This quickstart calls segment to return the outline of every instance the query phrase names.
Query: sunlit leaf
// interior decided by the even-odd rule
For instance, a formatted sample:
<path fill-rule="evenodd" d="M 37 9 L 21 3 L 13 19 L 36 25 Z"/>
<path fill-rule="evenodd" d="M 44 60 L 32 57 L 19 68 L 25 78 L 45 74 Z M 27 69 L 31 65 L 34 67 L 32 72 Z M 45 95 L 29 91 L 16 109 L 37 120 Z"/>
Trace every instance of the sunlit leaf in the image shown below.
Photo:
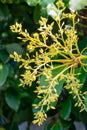
<path fill-rule="evenodd" d="M 25 1 L 28 5 L 33 6 L 37 5 L 40 1 L 41 0 L 25 0 Z"/>
<path fill-rule="evenodd" d="M 87 4 L 87 0 L 70 0 L 70 8 L 73 10 L 79 10 L 85 7 L 83 6 L 86 6 Z"/>

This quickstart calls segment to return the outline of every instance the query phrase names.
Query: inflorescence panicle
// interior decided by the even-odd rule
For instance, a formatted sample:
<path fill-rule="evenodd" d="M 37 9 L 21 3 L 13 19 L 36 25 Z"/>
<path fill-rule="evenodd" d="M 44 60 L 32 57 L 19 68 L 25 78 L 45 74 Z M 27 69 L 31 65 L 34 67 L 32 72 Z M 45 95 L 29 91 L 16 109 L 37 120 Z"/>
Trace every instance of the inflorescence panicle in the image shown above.
<path fill-rule="evenodd" d="M 40 26 L 38 30 L 38 32 L 34 33 L 33 36 L 29 36 L 31 35 L 27 32 L 27 30 L 22 31 L 22 25 L 18 23 L 15 24 L 10 27 L 12 31 L 13 32 L 17 33 L 21 36 L 17 37 L 24 42 L 28 42 L 30 44 L 27 44 L 27 49 L 26 58 L 24 58 L 20 55 L 15 52 L 9 56 L 15 60 L 15 61 L 20 62 L 20 68 L 24 68 L 25 71 L 22 75 L 21 73 L 20 86 L 26 86 L 24 85 L 31 86 L 33 81 L 37 81 L 38 85 L 36 88 L 35 93 L 37 93 L 37 98 L 39 99 L 39 103 L 37 104 L 33 104 L 33 105 L 37 111 L 34 115 L 34 119 L 33 123 L 38 123 L 36 124 L 40 125 L 46 120 L 47 116 L 46 112 L 50 109 L 55 109 L 55 106 L 53 106 L 53 103 L 58 100 L 59 95 L 57 91 L 58 85 L 61 80 L 64 80 L 65 84 L 64 88 L 68 90 L 70 94 L 73 94 L 75 99 L 76 99 L 76 103 L 75 106 L 79 106 L 82 112 L 85 108 L 84 101 L 84 99 L 86 92 L 82 93 L 81 89 L 82 85 L 82 83 L 80 83 L 79 79 L 77 79 L 75 74 L 75 70 L 80 64 L 86 72 L 85 66 L 87 65 L 83 61 L 87 60 L 87 56 L 83 55 L 84 49 L 81 53 L 78 46 L 78 39 L 77 32 L 75 28 L 75 27 L 78 22 L 76 18 L 76 13 L 71 12 L 69 13 L 65 13 L 65 8 L 64 3 L 60 0 L 58 0 L 57 4 L 56 5 L 57 8 L 60 13 L 55 17 L 54 18 L 55 22 L 48 24 L 48 20 L 45 18 L 41 17 L 40 21 L 39 22 Z M 55 34 L 53 31 L 54 25 L 56 21 L 57 28 L 57 32 Z M 42 77 L 46 83 L 41 85 L 40 81 Z M 66 19 L 70 20 L 69 24 L 64 23 Z M 53 73 L 55 69 L 57 73 L 53 75 Z M 49 45 L 48 46 L 47 41 L 49 41 Z M 31 54 L 33 55 L 31 57 L 30 53 Z M 50 36 L 50 41 L 49 39 Z M 32 65 L 33 62 L 33 67 Z"/>

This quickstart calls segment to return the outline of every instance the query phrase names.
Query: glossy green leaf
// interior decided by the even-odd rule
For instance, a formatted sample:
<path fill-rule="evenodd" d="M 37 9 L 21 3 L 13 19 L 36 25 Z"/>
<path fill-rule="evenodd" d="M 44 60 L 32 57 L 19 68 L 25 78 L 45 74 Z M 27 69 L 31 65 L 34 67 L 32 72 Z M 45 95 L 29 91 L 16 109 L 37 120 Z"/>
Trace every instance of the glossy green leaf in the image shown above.
<path fill-rule="evenodd" d="M 63 103 L 61 113 L 61 117 L 66 120 L 69 118 L 71 112 L 71 108 L 72 104 L 71 105 L 71 100 L 69 98 Z"/>
<path fill-rule="evenodd" d="M 5 98 L 6 102 L 10 108 L 11 108 L 16 111 L 18 111 L 20 104 L 20 97 L 18 93 L 13 89 L 11 89 L 7 91 L 5 95 Z"/>
<path fill-rule="evenodd" d="M 64 69 L 64 67 L 60 67 L 60 68 L 53 69 L 52 72 L 53 77 L 54 77 Z M 64 74 L 68 73 L 68 71 L 67 69 L 64 73 Z M 57 64 L 55 65 L 54 66 L 54 67 L 58 67 L 58 64 Z"/>
<path fill-rule="evenodd" d="M 0 87 L 4 84 L 7 78 L 9 72 L 9 68 L 7 64 L 3 65 L 4 64 L 0 64 Z"/>
<path fill-rule="evenodd" d="M 51 129 L 52 130 L 63 130 L 62 126 L 59 124 L 57 123 L 53 125 Z"/>
<path fill-rule="evenodd" d="M 80 68 L 76 68 L 75 71 L 76 74 L 80 73 L 80 74 L 76 76 L 80 81 L 80 82 L 84 84 L 84 83 L 86 79 L 87 74 L 83 69 L 82 67 L 78 67 Z"/>
<path fill-rule="evenodd" d="M 64 77 L 63 79 L 59 79 L 58 82 L 58 83 L 55 87 L 57 91 L 57 94 L 60 95 L 62 91 L 63 86 L 65 81 Z M 53 77 L 54 77 L 64 69 L 64 67 L 62 67 L 60 68 L 54 69 L 52 72 Z M 68 70 L 64 73 L 65 75 L 68 71 Z"/>
<path fill-rule="evenodd" d="M 60 80 L 58 81 L 58 85 L 56 85 L 57 94 L 60 95 L 62 91 L 63 85 L 65 81 L 65 79 Z"/>
<path fill-rule="evenodd" d="M 79 48 L 81 52 L 86 46 L 87 48 L 87 36 L 85 36 L 79 40 Z"/>
<path fill-rule="evenodd" d="M 59 80 L 57 85 L 55 87 L 57 91 L 57 94 L 60 95 L 62 91 L 63 85 L 65 81 L 65 79 L 61 79 L 63 80 Z M 42 76 L 40 80 L 40 86 L 47 86 L 47 88 L 49 84 L 47 84 L 49 83 L 44 80 L 46 79 L 45 76 Z"/>
<path fill-rule="evenodd" d="M 63 85 L 65 81 L 65 79 L 60 79 L 62 80 L 58 80 L 58 83 L 55 87 L 57 91 L 57 94 L 60 95 L 61 94 Z M 40 86 L 45 86 L 50 87 L 48 85 L 50 84 L 46 81 L 46 77 L 45 76 L 41 76 L 40 79 Z M 59 69 L 54 69 L 52 72 L 53 77 L 54 77 L 64 69 L 62 68 L 57 68 Z"/>
<path fill-rule="evenodd" d="M 63 130 L 69 130 L 70 126 L 72 125 L 72 121 L 68 121 L 64 120 L 61 119 L 61 123 L 63 128 Z"/>
<path fill-rule="evenodd" d="M 40 86 L 48 86 L 50 84 L 46 81 L 46 77 L 45 76 L 41 76 L 40 79 Z"/>

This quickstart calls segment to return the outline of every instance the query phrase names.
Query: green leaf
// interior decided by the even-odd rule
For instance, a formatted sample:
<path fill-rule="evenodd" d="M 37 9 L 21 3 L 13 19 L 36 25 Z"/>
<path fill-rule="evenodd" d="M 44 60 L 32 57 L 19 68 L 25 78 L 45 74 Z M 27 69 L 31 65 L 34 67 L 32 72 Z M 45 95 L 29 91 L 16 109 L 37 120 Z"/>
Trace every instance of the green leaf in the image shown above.
<path fill-rule="evenodd" d="M 57 91 L 57 94 L 60 95 L 62 91 L 63 85 L 65 81 L 65 79 L 61 79 L 63 80 L 58 81 L 58 85 L 55 86 L 57 87 L 55 87 Z"/>
<path fill-rule="evenodd" d="M 19 111 L 15 114 L 14 121 L 15 123 L 16 121 L 19 125 L 20 122 L 28 121 L 31 121 L 33 115 L 31 107 L 31 103 L 30 106 L 25 108 L 26 109 L 20 109 L 20 111 Z M 27 105 L 26 103 L 25 105 Z"/>
<path fill-rule="evenodd" d="M 87 36 L 85 36 L 79 40 L 79 48 L 81 52 L 86 46 L 87 48 Z"/>
<path fill-rule="evenodd" d="M 86 80 L 87 73 L 84 71 L 82 67 L 77 68 L 75 70 L 75 74 L 81 73 L 80 74 L 76 76 L 80 81 L 80 82 L 84 84 L 84 83 Z"/>
<path fill-rule="evenodd" d="M 6 128 L 6 130 L 19 130 L 18 125 L 16 122 L 12 122 L 12 121 L 5 126 Z"/>
<path fill-rule="evenodd" d="M 34 104 L 38 104 L 41 100 L 42 99 L 36 98 L 35 99 L 33 103 Z M 32 108 L 33 113 L 35 113 L 39 111 L 39 108 L 35 109 L 35 107 L 33 105 Z"/>
<path fill-rule="evenodd" d="M 53 18 L 55 19 L 55 17 L 60 18 L 61 17 L 61 13 L 57 8 L 54 3 L 50 3 L 52 4 L 48 4 L 47 8 L 47 12 L 48 14 L 49 15 Z"/>
<path fill-rule="evenodd" d="M 60 95 L 61 94 L 63 85 L 65 81 L 65 79 L 60 79 L 62 80 L 58 80 L 58 83 L 55 87 L 57 91 L 57 94 Z M 49 84 L 46 80 L 45 82 L 46 78 L 45 76 L 41 76 L 40 79 L 40 86 L 47 86 L 48 88 Z M 62 66 L 61 68 L 55 69 L 52 71 L 53 78 L 64 69 L 63 68 Z"/>
<path fill-rule="evenodd" d="M 50 84 L 47 82 L 46 80 L 45 82 L 46 78 L 45 76 L 41 76 L 40 79 L 40 86 L 48 86 Z"/>
<path fill-rule="evenodd" d="M 66 7 L 69 8 L 69 0 L 63 0 L 63 2 L 64 2 Z"/>
<path fill-rule="evenodd" d="M 3 65 L 4 64 L 0 64 L 0 87 L 4 84 L 7 78 L 9 70 L 9 68 L 7 64 Z"/>
<path fill-rule="evenodd" d="M 58 83 L 55 87 L 57 91 L 57 94 L 60 95 L 61 94 L 63 85 L 65 81 L 64 77 L 63 79 L 59 80 L 58 79 Z M 61 72 L 64 68 L 65 67 L 61 67 L 61 68 L 54 69 L 52 72 L 53 77 L 54 77 Z M 68 70 L 64 73 L 65 75 L 68 71 Z M 56 66 L 55 65 L 55 67 L 56 67 Z"/>
<path fill-rule="evenodd" d="M 1 0 L 2 3 L 6 3 L 11 4 L 13 3 L 13 0 Z"/>
<path fill-rule="evenodd" d="M 69 130 L 69 129 L 72 124 L 72 122 L 70 121 L 62 120 L 61 118 L 61 122 L 63 129 L 64 130 Z"/>
<path fill-rule="evenodd" d="M 53 77 L 54 77 L 62 71 L 65 67 L 66 66 L 58 68 L 52 70 L 52 73 Z M 59 64 L 55 64 L 54 67 L 54 68 L 59 66 Z M 68 71 L 67 69 L 64 73 L 64 74 L 68 73 Z"/>
<path fill-rule="evenodd" d="M 47 18 L 48 18 L 48 16 L 47 11 L 45 7 L 41 6 L 40 15 L 41 16 Z"/>
<path fill-rule="evenodd" d="M 45 7 L 49 4 L 55 2 L 55 0 L 41 0 L 40 3 L 41 6 L 44 7 Z"/>
<path fill-rule="evenodd" d="M 30 6 L 35 6 L 41 1 L 39 0 L 25 0 L 26 3 Z"/>
<path fill-rule="evenodd" d="M 51 130 L 51 126 L 52 127 L 54 123 L 47 123 L 44 128 L 44 130 Z"/>
<path fill-rule="evenodd" d="M 11 89 L 7 91 L 5 95 L 5 98 L 6 102 L 10 108 L 11 108 L 16 111 L 18 111 L 20 104 L 20 97 L 18 93 L 13 89 L 9 88 Z"/>
<path fill-rule="evenodd" d="M 10 12 L 8 6 L 4 5 L 4 9 L 3 6 L 3 4 L 0 4 L 0 21 L 3 20 L 7 20 L 9 18 Z M 5 1 L 7 0 L 2 0 L 3 3 L 7 2 Z"/>
<path fill-rule="evenodd" d="M 41 0 L 39 4 L 41 7 L 41 16 L 46 17 L 47 19 L 48 15 L 48 11 L 47 6 L 52 3 L 56 1 L 54 0 Z"/>
<path fill-rule="evenodd" d="M 69 130 L 70 126 L 71 126 L 71 122 L 70 121 L 66 121 L 64 120 L 58 119 L 57 123 L 54 123 L 54 121 L 50 123 L 47 123 L 44 128 L 44 130 Z"/>
<path fill-rule="evenodd" d="M 12 44 L 10 44 L 6 45 L 6 50 L 7 50 L 9 54 L 13 54 L 14 52 L 14 51 L 18 53 L 18 54 L 22 54 L 23 53 L 23 49 L 22 49 L 21 45 L 14 43 Z"/>
<path fill-rule="evenodd" d="M 87 0 L 70 0 L 70 7 L 75 10 L 79 10 L 85 7 L 83 6 L 86 6 L 87 4 Z"/>
<path fill-rule="evenodd" d="M 39 22 L 41 9 L 39 5 L 37 5 L 36 7 L 35 5 L 34 14 L 34 19 L 37 24 Z"/>
<path fill-rule="evenodd" d="M 87 111 L 87 97 L 86 95 L 84 100 L 85 106 L 85 111 Z"/>
<path fill-rule="evenodd" d="M 71 100 L 68 98 L 64 103 L 62 106 L 61 117 L 66 120 L 69 118 L 71 111 L 71 107 L 72 103 L 71 105 Z"/>
<path fill-rule="evenodd" d="M 7 63 L 9 60 L 10 59 L 9 56 L 8 52 L 4 49 L 0 50 L 0 61 L 4 63 Z"/>
<path fill-rule="evenodd" d="M 63 130 L 62 126 L 59 124 L 57 123 L 53 125 L 51 129 L 52 130 Z"/>

